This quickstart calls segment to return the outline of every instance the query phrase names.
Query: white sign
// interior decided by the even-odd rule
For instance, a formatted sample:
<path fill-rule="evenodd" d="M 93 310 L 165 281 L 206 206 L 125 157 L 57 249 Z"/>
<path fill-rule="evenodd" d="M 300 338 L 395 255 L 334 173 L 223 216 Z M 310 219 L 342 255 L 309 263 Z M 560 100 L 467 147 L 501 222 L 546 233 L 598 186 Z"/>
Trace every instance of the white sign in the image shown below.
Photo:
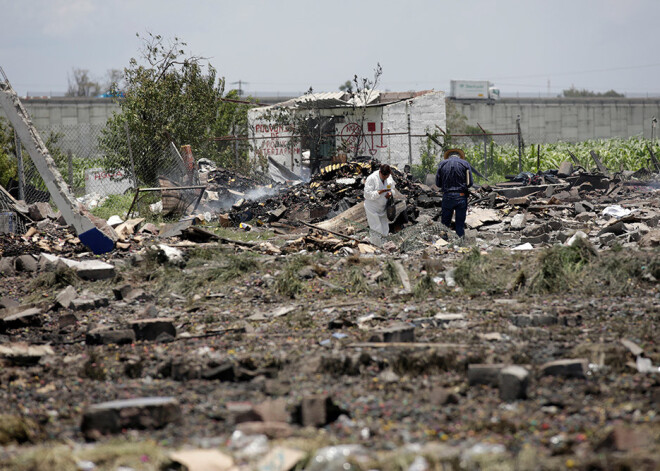
<path fill-rule="evenodd" d="M 122 194 L 127 190 L 132 187 L 132 182 L 127 173 L 121 170 L 110 172 L 100 168 L 94 168 L 85 170 L 85 190 L 87 194 L 95 193 L 104 196 L 112 194 Z"/>

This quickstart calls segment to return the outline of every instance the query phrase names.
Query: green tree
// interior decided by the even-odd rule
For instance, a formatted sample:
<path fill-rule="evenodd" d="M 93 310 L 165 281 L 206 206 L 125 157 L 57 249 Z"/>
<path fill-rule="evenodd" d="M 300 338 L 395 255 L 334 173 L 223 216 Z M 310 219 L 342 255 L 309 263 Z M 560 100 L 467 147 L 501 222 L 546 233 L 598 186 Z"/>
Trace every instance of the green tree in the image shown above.
<path fill-rule="evenodd" d="M 217 154 L 214 158 L 219 165 L 229 168 L 234 168 L 248 174 L 252 170 L 249 158 L 249 141 L 240 139 L 248 134 L 248 125 L 247 112 L 253 105 L 247 102 L 253 101 L 250 97 L 242 100 L 238 90 L 230 90 L 224 97 L 223 104 L 219 107 L 216 119 L 212 129 L 214 137 L 233 136 L 235 140 L 224 141 L 216 139 L 215 148 Z"/>
<path fill-rule="evenodd" d="M 15 156 L 15 145 L 12 128 L 4 118 L 0 118 L 0 185 L 4 186 L 8 184 L 9 179 L 14 178 L 15 180 L 17 173 L 17 162 Z"/>
<path fill-rule="evenodd" d="M 68 89 L 65 96 L 74 97 L 86 97 L 95 96 L 101 93 L 102 87 L 98 82 L 91 79 L 88 69 L 73 68 L 72 73 L 68 78 Z"/>
<path fill-rule="evenodd" d="M 613 89 L 608 91 L 604 93 L 598 93 L 585 89 L 578 89 L 573 85 L 568 89 L 563 90 L 563 96 L 572 98 L 577 97 L 624 97 L 624 95 L 613 90 Z"/>
<path fill-rule="evenodd" d="M 345 83 L 339 86 L 339 90 L 345 92 L 352 94 L 353 90 L 353 84 L 351 80 L 347 80 Z"/>
<path fill-rule="evenodd" d="M 221 108 L 225 82 L 223 78 L 217 78 L 217 71 L 209 64 L 204 72 L 203 58 L 186 54 L 183 48 L 187 45 L 177 38 L 167 42 L 162 36 L 149 33 L 144 42 L 142 53 L 143 64 L 133 57 L 124 71 L 124 98 L 117 100 L 121 111 L 112 117 L 103 131 L 100 143 L 105 152 L 104 167 L 110 170 L 130 170 L 130 164 L 127 131 L 130 136 L 130 144 L 134 159 L 136 177 L 144 184 L 154 184 L 161 173 L 177 177 L 178 164 L 170 149 L 171 142 L 190 145 L 196 158 L 215 158 L 212 130 Z"/>

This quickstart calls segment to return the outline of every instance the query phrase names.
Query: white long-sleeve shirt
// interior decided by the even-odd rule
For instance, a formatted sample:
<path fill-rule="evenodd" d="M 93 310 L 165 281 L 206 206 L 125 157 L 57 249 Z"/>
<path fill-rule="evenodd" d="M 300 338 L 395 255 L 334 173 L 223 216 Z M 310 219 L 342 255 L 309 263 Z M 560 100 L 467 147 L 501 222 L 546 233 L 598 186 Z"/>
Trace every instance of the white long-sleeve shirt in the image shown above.
<path fill-rule="evenodd" d="M 365 211 L 366 211 L 378 216 L 385 216 L 387 201 L 386 192 L 379 194 L 378 191 L 388 189 L 392 192 L 395 187 L 395 183 L 391 175 L 387 177 L 384 183 L 381 179 L 379 170 L 375 170 L 366 180 L 364 190 L 364 201 Z"/>

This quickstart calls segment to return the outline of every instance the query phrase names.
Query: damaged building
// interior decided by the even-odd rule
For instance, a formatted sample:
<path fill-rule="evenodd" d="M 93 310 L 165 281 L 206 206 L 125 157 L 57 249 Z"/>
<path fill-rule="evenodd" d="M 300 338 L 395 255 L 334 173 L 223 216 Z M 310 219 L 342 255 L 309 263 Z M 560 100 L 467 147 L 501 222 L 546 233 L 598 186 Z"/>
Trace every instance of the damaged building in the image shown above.
<path fill-rule="evenodd" d="M 373 90 L 360 94 L 352 94 L 345 92 L 312 93 L 272 106 L 252 109 L 248 112 L 249 136 L 252 145 L 250 158 L 257 161 L 265 161 L 269 157 L 297 174 L 315 171 L 333 162 L 340 162 L 361 157 L 378 160 L 400 168 L 421 163 L 421 141 L 427 131 L 438 126 L 444 129 L 446 124 L 445 93 L 441 91 L 399 92 L 384 92 Z"/>

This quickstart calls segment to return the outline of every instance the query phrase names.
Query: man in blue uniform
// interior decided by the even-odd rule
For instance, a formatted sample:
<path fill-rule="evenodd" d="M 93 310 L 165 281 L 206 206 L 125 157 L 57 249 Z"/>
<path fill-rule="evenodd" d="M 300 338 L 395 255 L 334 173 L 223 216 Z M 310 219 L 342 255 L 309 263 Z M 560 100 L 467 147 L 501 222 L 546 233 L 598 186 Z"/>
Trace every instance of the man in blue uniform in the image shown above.
<path fill-rule="evenodd" d="M 444 154 L 444 160 L 439 165 L 436 176 L 436 186 L 440 187 L 443 193 L 441 221 L 445 226 L 449 227 L 453 215 L 455 212 L 455 229 L 456 233 L 459 237 L 463 237 L 468 204 L 468 188 L 472 186 L 473 182 L 471 165 L 465 160 L 464 152 L 460 149 L 449 149 Z"/>

